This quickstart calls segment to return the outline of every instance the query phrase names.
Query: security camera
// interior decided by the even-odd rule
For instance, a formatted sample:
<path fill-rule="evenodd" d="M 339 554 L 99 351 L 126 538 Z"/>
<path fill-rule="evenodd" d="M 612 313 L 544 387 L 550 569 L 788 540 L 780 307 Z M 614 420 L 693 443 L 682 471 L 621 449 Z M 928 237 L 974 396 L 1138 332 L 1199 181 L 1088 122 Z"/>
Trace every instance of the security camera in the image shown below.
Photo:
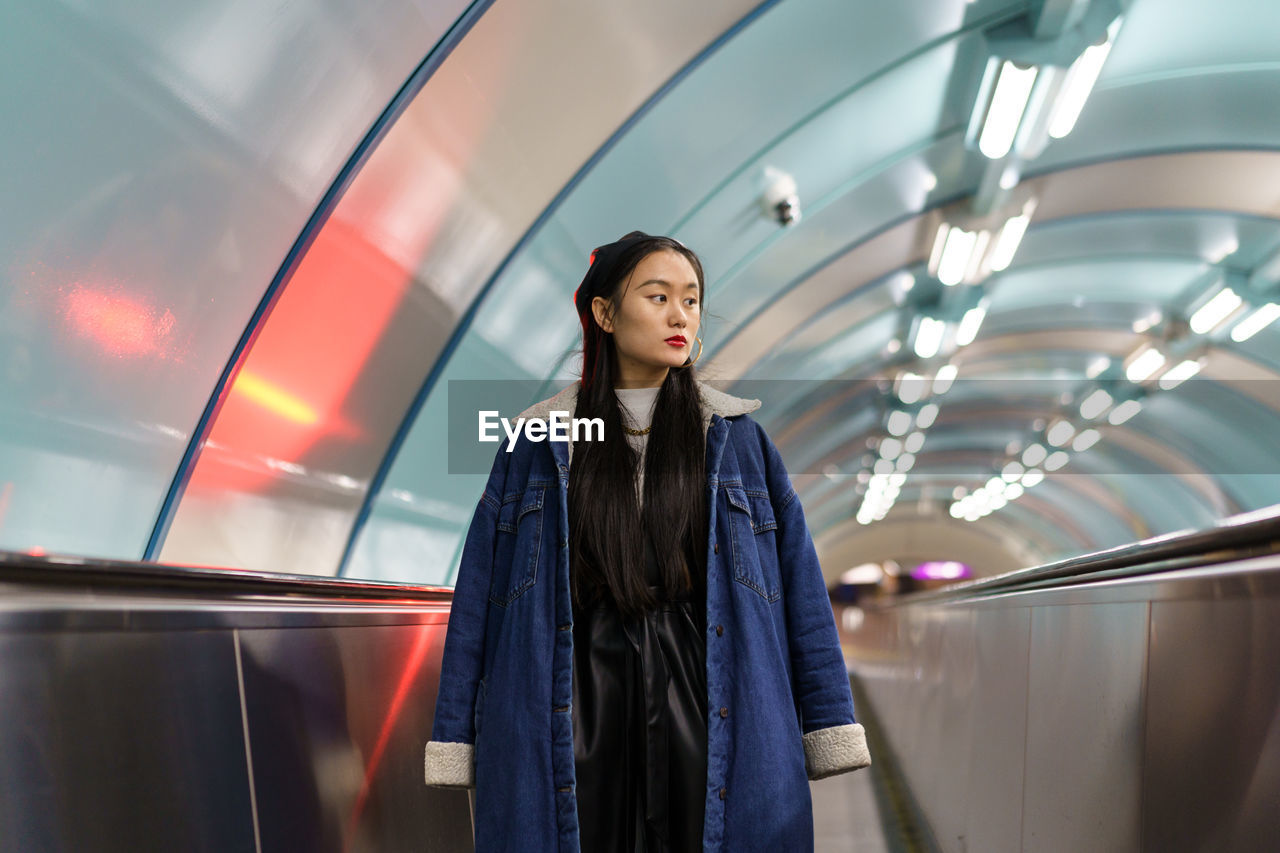
<path fill-rule="evenodd" d="M 775 220 L 783 226 L 793 225 L 799 222 L 802 216 L 796 183 L 793 177 L 786 173 L 768 166 L 765 171 L 765 188 L 761 198 L 761 202 L 765 215 Z"/>

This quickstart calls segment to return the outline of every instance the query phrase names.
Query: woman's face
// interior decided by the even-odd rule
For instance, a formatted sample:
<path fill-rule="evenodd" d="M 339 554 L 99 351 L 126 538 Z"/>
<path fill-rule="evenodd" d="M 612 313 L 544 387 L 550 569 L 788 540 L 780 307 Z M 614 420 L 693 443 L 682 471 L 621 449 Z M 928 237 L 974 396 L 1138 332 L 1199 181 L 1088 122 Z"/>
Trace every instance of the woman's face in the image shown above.
<path fill-rule="evenodd" d="M 593 298 L 592 308 L 596 321 L 605 331 L 613 334 L 618 355 L 620 387 L 651 387 L 661 384 L 670 368 L 682 366 L 693 354 L 700 321 L 700 296 L 697 276 L 691 264 L 682 254 L 671 250 L 659 250 L 643 258 L 622 287 L 621 303 L 616 313 L 611 314 L 609 301 L 601 297 Z"/>

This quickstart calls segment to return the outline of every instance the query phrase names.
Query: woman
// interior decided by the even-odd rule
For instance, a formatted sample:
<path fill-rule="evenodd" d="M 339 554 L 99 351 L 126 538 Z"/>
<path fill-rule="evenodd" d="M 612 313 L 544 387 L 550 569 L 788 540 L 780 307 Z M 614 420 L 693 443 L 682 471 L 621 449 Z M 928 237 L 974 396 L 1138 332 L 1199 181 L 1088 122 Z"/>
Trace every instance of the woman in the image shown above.
<path fill-rule="evenodd" d="M 798 499 L 775 446 L 748 414 L 761 404 L 719 392 L 694 379 L 704 282 L 698 257 L 675 240 L 634 232 L 597 250 L 574 300 L 584 331 L 583 379 L 521 415 L 546 420 L 555 410 L 604 421 L 603 439 L 573 443 L 517 441 L 500 450 L 468 533 L 449 623 L 431 743 L 426 748 L 427 784 L 476 787 L 476 849 L 602 853 L 669 850 L 750 851 L 812 850 L 812 812 L 807 782 L 870 764 L 863 728 L 854 721 L 851 694 L 821 571 Z"/>

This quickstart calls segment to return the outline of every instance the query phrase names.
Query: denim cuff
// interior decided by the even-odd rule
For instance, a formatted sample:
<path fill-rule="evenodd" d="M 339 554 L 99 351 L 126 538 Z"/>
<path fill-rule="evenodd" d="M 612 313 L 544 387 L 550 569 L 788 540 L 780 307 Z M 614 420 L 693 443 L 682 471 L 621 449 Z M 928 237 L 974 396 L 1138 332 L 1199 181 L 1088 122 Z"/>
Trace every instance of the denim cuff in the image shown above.
<path fill-rule="evenodd" d="M 430 741 L 425 747 L 425 776 L 426 784 L 432 786 L 462 788 L 474 788 L 474 749 L 473 744 Z"/>
<path fill-rule="evenodd" d="M 803 735 L 806 769 L 809 780 L 816 780 L 870 766 L 871 760 L 863 726 L 855 723 L 816 730 Z"/>

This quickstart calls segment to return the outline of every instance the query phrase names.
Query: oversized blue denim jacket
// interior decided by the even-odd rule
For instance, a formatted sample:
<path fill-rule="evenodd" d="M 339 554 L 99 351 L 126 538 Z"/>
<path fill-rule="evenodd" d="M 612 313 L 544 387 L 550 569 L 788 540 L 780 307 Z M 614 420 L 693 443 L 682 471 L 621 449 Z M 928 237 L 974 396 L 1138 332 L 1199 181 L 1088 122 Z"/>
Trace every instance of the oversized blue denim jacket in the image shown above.
<path fill-rule="evenodd" d="M 707 608 L 708 769 L 703 842 L 705 851 L 812 851 L 812 807 L 808 782 L 870 764 L 863 727 L 855 722 L 851 692 L 823 576 L 803 512 L 777 449 L 749 413 L 761 405 L 703 385 L 709 505 Z M 572 609 L 569 589 L 567 499 L 571 446 L 564 442 L 531 442 L 520 436 L 511 451 L 499 450 L 465 541 L 446 638 L 432 734 L 425 752 L 427 784 L 476 788 L 476 851 L 579 851 L 572 716 Z M 574 411 L 576 383 L 520 415 L 546 419 L 551 411 Z"/>

